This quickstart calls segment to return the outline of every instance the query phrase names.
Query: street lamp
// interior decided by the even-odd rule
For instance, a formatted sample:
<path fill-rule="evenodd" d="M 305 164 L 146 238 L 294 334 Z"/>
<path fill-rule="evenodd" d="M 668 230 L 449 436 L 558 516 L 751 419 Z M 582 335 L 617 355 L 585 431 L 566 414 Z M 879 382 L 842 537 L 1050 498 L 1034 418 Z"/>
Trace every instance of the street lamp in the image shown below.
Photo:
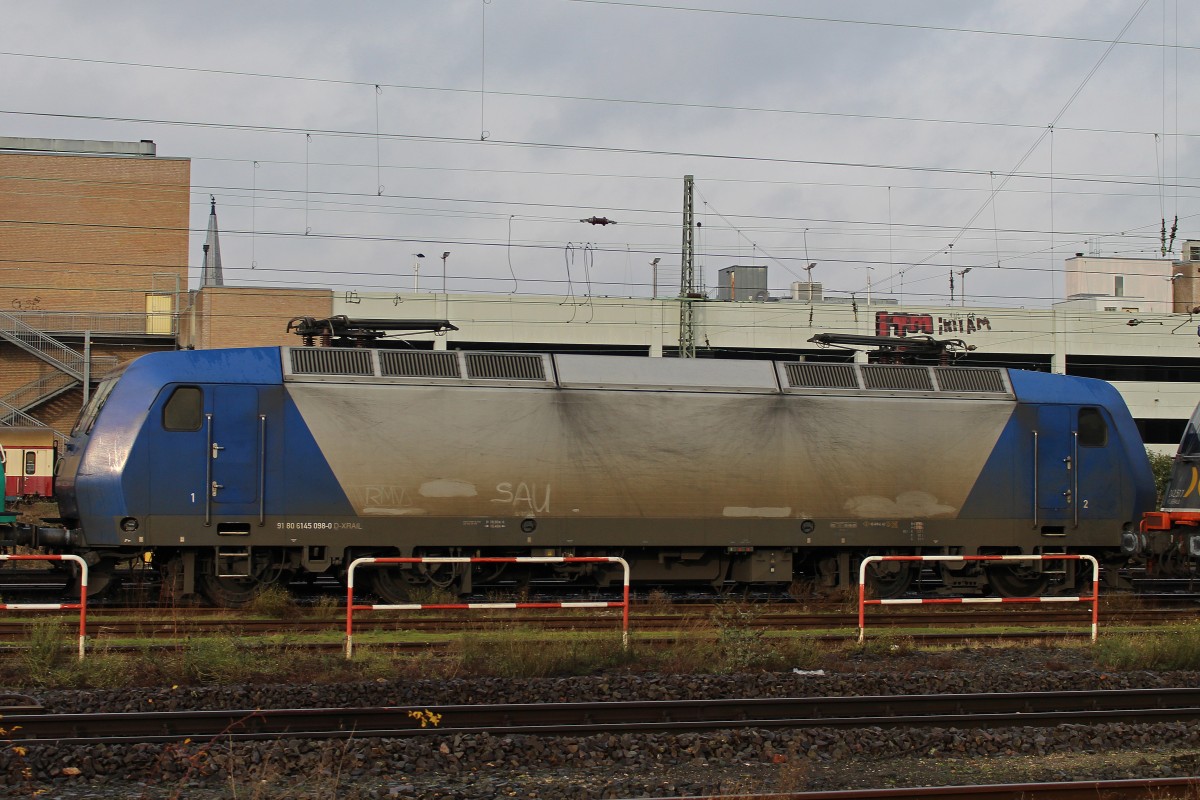
<path fill-rule="evenodd" d="M 657 268 L 661 258 L 655 257 L 650 264 L 652 268 L 653 279 L 652 288 L 652 298 L 657 299 Z"/>
<path fill-rule="evenodd" d="M 447 294 L 446 281 L 446 263 L 450 253 L 449 251 L 444 251 L 441 258 L 443 262 L 443 294 Z"/>
<path fill-rule="evenodd" d="M 419 271 L 421 260 L 425 257 L 423 253 L 414 253 L 414 293 L 419 292 Z"/>
<path fill-rule="evenodd" d="M 973 268 L 965 268 L 957 272 L 960 277 L 960 307 L 965 307 L 965 275 Z"/>

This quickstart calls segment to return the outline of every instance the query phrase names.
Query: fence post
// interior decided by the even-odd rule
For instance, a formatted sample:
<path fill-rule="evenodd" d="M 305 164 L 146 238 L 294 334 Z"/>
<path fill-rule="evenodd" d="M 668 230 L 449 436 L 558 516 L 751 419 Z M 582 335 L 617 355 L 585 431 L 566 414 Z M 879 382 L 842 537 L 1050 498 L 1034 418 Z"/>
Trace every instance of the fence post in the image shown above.
<path fill-rule="evenodd" d="M 874 555 L 864 558 L 860 564 L 859 583 L 859 628 L 858 643 L 863 643 L 865 635 L 865 605 L 962 604 L 1003 603 L 1082 602 L 1092 602 L 1091 641 L 1096 642 L 1098 635 L 1099 578 L 1099 566 L 1096 558 L 1088 554 L 1047 554 L 1043 555 L 1001 555 L 967 556 L 934 555 L 926 556 L 886 556 Z M 1092 591 L 1090 596 L 1081 596 L 1010 598 L 996 597 L 979 598 L 961 597 L 950 598 L 884 599 L 865 599 L 865 578 L 868 564 L 873 562 L 900 561 L 960 562 L 965 561 L 1015 561 L 1019 560 L 1035 561 L 1064 560 L 1089 561 L 1093 568 Z"/>
<path fill-rule="evenodd" d="M 516 609 L 522 608 L 601 608 L 622 607 L 622 647 L 627 650 L 629 645 L 629 603 L 631 578 L 629 564 L 623 558 L 608 556 L 582 557 L 401 557 L 385 558 L 365 557 L 354 560 L 347 569 L 346 635 L 345 656 L 348 661 L 353 655 L 353 611 L 361 610 L 483 609 L 492 608 Z M 403 604 L 399 605 L 376 604 L 356 606 L 354 602 L 354 576 L 356 568 L 361 565 L 434 563 L 594 563 L 598 562 L 619 563 L 623 569 L 622 602 L 616 602 L 496 603 Z"/>
<path fill-rule="evenodd" d="M 79 564 L 80 574 L 80 603 L 34 604 L 0 604 L 0 609 L 9 610 L 63 610 L 78 609 L 80 613 L 78 632 L 78 659 L 83 660 L 85 656 L 87 598 L 88 590 L 88 565 L 82 557 L 71 554 L 61 555 L 0 555 L 0 561 L 71 561 Z"/>

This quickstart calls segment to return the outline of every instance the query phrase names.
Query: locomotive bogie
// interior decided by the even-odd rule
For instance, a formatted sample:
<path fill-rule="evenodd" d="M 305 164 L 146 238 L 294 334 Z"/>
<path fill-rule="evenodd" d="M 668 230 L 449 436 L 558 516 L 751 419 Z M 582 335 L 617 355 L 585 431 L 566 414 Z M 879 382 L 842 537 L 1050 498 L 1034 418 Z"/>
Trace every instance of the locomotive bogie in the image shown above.
<path fill-rule="evenodd" d="M 357 556 L 619 555 L 631 562 L 633 580 L 642 585 L 786 586 L 799 579 L 830 588 L 856 584 L 858 560 L 869 554 L 1112 553 L 1154 496 L 1147 463 L 1129 413 L 1113 388 L 1099 381 L 996 369 L 684 360 L 594 356 L 409 352 L 312 348 L 254 348 L 155 354 L 138 359 L 100 389 L 66 446 L 59 483 L 60 508 L 69 525 L 59 548 L 105 554 L 151 551 L 182 593 L 195 591 L 222 605 L 244 605 L 266 584 L 305 574 L 341 574 Z M 533 578 L 598 586 L 620 578 L 612 570 L 565 566 L 540 574 L 495 568 L 381 569 L 373 582 L 380 595 L 401 597 L 424 585 L 465 594 L 486 583 L 521 585 Z M 1044 592 L 1050 580 L 1038 568 L 995 570 L 991 581 L 1002 593 Z M 868 576 L 878 593 L 901 594 L 918 578 L 918 568 L 887 564 Z M 986 588 L 987 575 L 967 567 L 943 571 L 947 586 Z"/>

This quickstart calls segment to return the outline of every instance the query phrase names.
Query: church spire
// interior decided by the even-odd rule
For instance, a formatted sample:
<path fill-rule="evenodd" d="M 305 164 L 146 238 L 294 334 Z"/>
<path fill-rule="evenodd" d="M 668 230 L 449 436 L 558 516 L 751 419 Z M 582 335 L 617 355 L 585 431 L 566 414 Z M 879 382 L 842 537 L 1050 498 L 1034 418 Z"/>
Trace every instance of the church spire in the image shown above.
<path fill-rule="evenodd" d="M 210 195 L 211 206 L 206 239 L 203 249 L 203 265 L 201 286 L 223 286 L 222 264 L 219 244 L 217 219 L 215 205 L 215 196 Z"/>

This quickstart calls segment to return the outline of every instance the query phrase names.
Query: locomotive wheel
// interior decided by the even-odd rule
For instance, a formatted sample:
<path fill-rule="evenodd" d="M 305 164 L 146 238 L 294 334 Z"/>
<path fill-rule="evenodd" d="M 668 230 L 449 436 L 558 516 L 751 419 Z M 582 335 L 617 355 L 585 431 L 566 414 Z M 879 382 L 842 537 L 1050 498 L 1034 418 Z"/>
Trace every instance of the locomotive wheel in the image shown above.
<path fill-rule="evenodd" d="M 866 584 L 872 596 L 878 599 L 890 599 L 902 596 L 910 588 L 920 568 L 914 569 L 910 562 L 873 562 L 866 571 Z"/>
<path fill-rule="evenodd" d="M 117 589 L 121 583 L 121 579 L 114 574 L 116 565 L 113 561 L 103 561 L 89 567 L 88 590 L 88 597 L 89 601 L 103 598 Z M 72 565 L 67 568 L 70 576 L 64 589 L 65 598 L 74 602 L 78 602 L 80 591 L 80 574 L 76 566 Z"/>
<path fill-rule="evenodd" d="M 988 580 L 993 590 L 1002 597 L 1015 598 L 1024 598 L 1038 596 L 1044 593 L 1050 584 L 1051 578 L 1049 574 L 1037 571 L 1027 565 L 1007 565 L 1005 566 L 992 566 L 987 569 Z"/>
<path fill-rule="evenodd" d="M 414 571 L 395 568 L 379 568 L 372 571 L 370 582 L 371 591 L 387 604 L 398 605 L 412 602 L 412 593 L 413 583 L 406 578 L 405 573 L 410 573 Z"/>

